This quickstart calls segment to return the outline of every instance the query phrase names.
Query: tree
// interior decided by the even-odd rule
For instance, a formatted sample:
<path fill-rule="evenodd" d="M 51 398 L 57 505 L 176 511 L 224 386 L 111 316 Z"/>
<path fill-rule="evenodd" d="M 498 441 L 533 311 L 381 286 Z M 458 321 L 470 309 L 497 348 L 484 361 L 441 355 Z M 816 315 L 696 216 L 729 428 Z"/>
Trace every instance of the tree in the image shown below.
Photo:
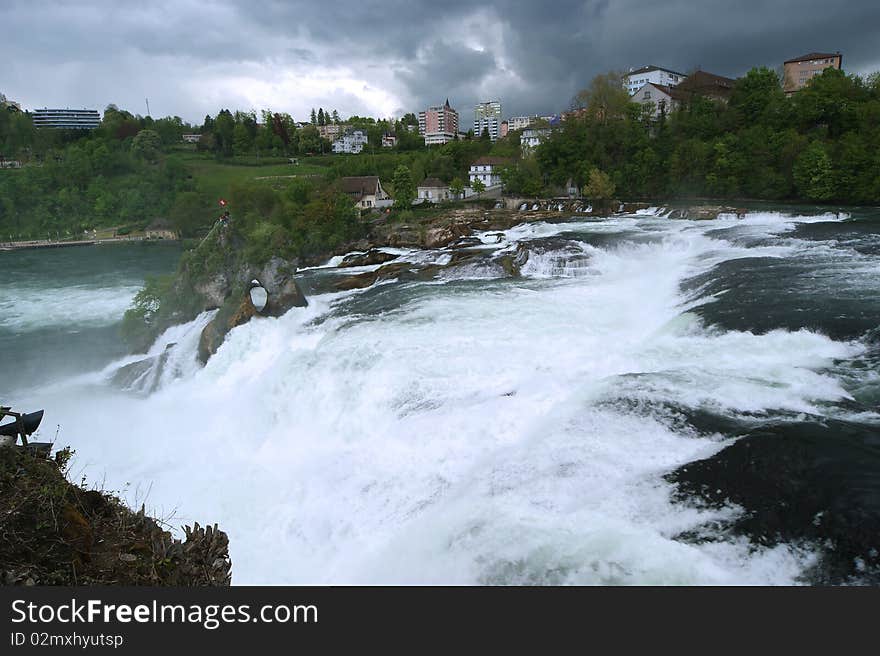
<path fill-rule="evenodd" d="M 603 124 L 613 119 L 620 119 L 625 117 L 630 103 L 630 97 L 623 85 L 623 75 L 618 72 L 611 72 L 595 76 L 589 86 L 576 94 L 573 104 L 577 107 L 585 108 L 588 116 Z"/>
<path fill-rule="evenodd" d="M 814 142 L 796 160 L 793 171 L 796 188 L 802 196 L 815 201 L 823 201 L 830 200 L 835 194 L 834 172 L 831 159 L 822 143 Z"/>
<path fill-rule="evenodd" d="M 607 206 L 610 201 L 613 197 L 616 189 L 614 184 L 608 175 L 594 166 L 590 171 L 588 181 L 583 190 L 584 196 L 600 206 Z"/>
<path fill-rule="evenodd" d="M 183 237 L 195 237 L 199 229 L 215 217 L 208 215 L 208 208 L 213 207 L 201 195 L 195 192 L 184 192 L 177 195 L 169 214 L 170 221 Z"/>
<path fill-rule="evenodd" d="M 335 124 L 339 124 L 340 122 L 340 117 L 337 110 L 334 109 L 332 112 L 332 123 Z"/>
<path fill-rule="evenodd" d="M 416 190 L 410 169 L 405 165 L 401 164 L 395 169 L 393 177 L 393 183 L 395 195 L 395 206 L 404 209 L 409 208 L 416 197 Z"/>
<path fill-rule="evenodd" d="M 476 178 L 475 179 L 470 186 L 479 198 L 482 192 L 484 192 L 486 188 L 484 183 L 480 179 Z"/>
<path fill-rule="evenodd" d="M 310 121 L 313 125 L 317 125 L 317 121 L 316 110 L 312 107 L 310 117 Z"/>
<path fill-rule="evenodd" d="M 323 108 L 319 108 L 317 116 L 317 122 L 319 126 L 323 126 L 326 125 L 326 117 Z"/>
<path fill-rule="evenodd" d="M 465 186 L 463 182 L 460 178 L 456 177 L 451 182 L 449 186 L 451 192 L 454 196 L 455 199 L 459 199 L 464 192 Z"/>
<path fill-rule="evenodd" d="M 132 142 L 131 151 L 135 156 L 154 163 L 158 158 L 161 151 L 161 147 L 162 141 L 160 136 L 156 131 L 144 129 L 137 133 Z"/>
<path fill-rule="evenodd" d="M 237 155 L 241 155 L 251 152 L 253 141 L 245 123 L 237 123 L 234 128 L 233 133 L 233 147 L 234 151 Z"/>
<path fill-rule="evenodd" d="M 233 142 L 235 126 L 235 121 L 231 113 L 227 108 L 220 111 L 215 120 L 215 127 L 214 131 L 215 139 L 215 147 L 218 154 L 225 156 L 232 156 Z"/>

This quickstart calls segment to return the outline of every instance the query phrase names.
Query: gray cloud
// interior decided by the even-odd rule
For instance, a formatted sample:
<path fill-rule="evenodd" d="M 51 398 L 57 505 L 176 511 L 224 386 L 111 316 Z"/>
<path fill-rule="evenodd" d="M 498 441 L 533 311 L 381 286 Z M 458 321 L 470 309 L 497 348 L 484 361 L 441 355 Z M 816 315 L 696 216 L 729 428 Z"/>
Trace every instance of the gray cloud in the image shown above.
<path fill-rule="evenodd" d="M 733 77 L 761 64 L 777 68 L 785 58 L 816 50 L 844 52 L 844 67 L 852 73 L 880 69 L 880 5 L 874 0 L 853 0 L 844 4 L 817 0 L 734 3 L 724 1 L 560 0 L 551 5 L 508 1 L 481 4 L 463 1 L 341 0 L 328 4 L 274 0 L 162 0 L 150 3 L 86 0 L 80 2 L 4 0 L 0 7 L 0 56 L 4 63 L 0 91 L 29 107 L 118 105 L 143 114 L 148 96 L 153 115 L 176 114 L 194 122 L 222 107 L 256 109 L 268 106 L 304 119 L 312 106 L 338 109 L 343 115 L 401 113 L 449 99 L 469 122 L 471 105 L 480 100 L 501 99 L 506 115 L 565 110 L 573 94 L 599 72 L 655 64 L 687 72 L 697 67 Z"/>

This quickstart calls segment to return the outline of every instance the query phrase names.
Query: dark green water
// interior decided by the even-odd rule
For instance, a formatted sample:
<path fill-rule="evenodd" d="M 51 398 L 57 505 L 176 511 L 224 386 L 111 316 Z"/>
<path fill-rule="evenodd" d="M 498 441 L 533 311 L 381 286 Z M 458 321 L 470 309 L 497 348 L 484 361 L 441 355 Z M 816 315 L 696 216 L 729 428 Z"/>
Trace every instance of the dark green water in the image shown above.
<path fill-rule="evenodd" d="M 12 391 L 50 382 L 59 378 L 97 369 L 125 353 L 126 349 L 119 335 L 119 326 L 123 314 L 147 276 L 170 273 L 175 269 L 181 250 L 177 244 L 133 243 L 51 249 L 37 249 L 0 253 L 0 358 L 3 374 L 0 378 L 0 399 L 6 399 Z"/>

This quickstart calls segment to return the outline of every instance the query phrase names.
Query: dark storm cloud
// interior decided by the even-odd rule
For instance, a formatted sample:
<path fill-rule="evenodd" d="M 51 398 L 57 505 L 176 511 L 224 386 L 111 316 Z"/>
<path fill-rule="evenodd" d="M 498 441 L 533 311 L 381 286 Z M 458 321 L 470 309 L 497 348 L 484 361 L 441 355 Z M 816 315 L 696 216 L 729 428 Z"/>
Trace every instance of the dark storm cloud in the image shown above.
<path fill-rule="evenodd" d="M 476 3 L 462 0 L 342 0 L 332 3 L 245 0 L 126 2 L 92 0 L 83 2 L 0 0 L 0 55 L 4 58 L 0 90 L 30 107 L 49 105 L 102 107 L 111 101 L 140 112 L 147 95 L 156 114 L 176 114 L 194 120 L 223 106 L 246 109 L 261 101 L 303 119 L 311 106 L 336 107 L 344 114 L 414 111 L 449 98 L 468 121 L 471 107 L 478 100 L 501 99 L 505 115 L 563 111 L 576 91 L 599 72 L 655 64 L 686 72 L 698 67 L 725 75 L 738 76 L 753 66 L 779 67 L 784 59 L 812 51 L 843 51 L 846 70 L 863 73 L 880 67 L 880 4 L 875 0 L 832 3 L 827 0 L 782 0 L 770 2 L 608 0 Z"/>

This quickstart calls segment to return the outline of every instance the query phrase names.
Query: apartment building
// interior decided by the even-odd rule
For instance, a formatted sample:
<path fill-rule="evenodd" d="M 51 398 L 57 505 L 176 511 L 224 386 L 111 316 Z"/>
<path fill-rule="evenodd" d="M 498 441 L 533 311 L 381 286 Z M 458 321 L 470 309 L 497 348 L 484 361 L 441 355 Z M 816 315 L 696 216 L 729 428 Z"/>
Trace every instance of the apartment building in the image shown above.
<path fill-rule="evenodd" d="M 684 74 L 656 66 L 646 66 L 635 70 L 631 69 L 628 73 L 624 75 L 622 81 L 624 86 L 631 96 L 635 94 L 640 88 L 649 83 L 664 86 L 675 86 L 688 77 Z"/>
<path fill-rule="evenodd" d="M 500 101 L 488 101 L 479 103 L 474 107 L 474 138 L 480 138 L 484 131 L 487 130 L 491 141 L 497 141 L 501 133 L 502 109 Z"/>
<path fill-rule="evenodd" d="M 451 107 L 447 97 L 445 104 L 441 106 L 430 107 L 423 111 L 419 112 L 418 118 L 419 122 L 419 134 L 425 139 L 425 145 L 433 145 L 444 144 L 455 140 L 459 126 L 459 113 Z"/>
<path fill-rule="evenodd" d="M 830 67 L 840 69 L 842 64 L 842 56 L 840 52 L 828 53 L 813 52 L 784 62 L 784 76 L 783 87 L 786 94 L 790 95 L 804 88 L 811 79 Z"/>

